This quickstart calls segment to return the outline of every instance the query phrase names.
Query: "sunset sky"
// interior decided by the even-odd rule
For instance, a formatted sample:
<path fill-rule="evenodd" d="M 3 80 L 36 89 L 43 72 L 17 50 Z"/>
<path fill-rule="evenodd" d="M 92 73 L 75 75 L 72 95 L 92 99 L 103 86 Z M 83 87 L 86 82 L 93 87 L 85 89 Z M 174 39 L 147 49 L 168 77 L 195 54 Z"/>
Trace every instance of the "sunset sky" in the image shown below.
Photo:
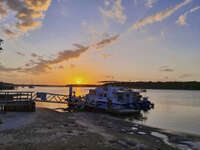
<path fill-rule="evenodd" d="M 4 39 L 3 47 L 5 50 L 0 53 L 0 81 L 17 83 L 48 84 L 87 83 L 94 83 L 103 80 L 142 81 L 190 81 L 196 80 L 200 82 L 200 0 L 0 0 L 0 38 Z"/>

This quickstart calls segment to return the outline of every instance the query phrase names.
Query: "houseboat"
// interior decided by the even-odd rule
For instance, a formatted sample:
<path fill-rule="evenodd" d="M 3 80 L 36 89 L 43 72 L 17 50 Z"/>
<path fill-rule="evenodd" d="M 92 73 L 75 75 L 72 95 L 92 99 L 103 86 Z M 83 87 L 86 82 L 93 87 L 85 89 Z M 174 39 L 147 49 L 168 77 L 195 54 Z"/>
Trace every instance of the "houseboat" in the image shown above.
<path fill-rule="evenodd" d="M 110 85 L 106 86 L 100 86 L 94 89 L 89 90 L 89 92 L 86 96 L 86 104 L 88 108 L 103 110 L 107 112 L 122 114 L 127 114 L 140 112 L 142 110 L 148 110 L 154 107 L 154 104 L 149 101 L 147 97 L 143 97 L 140 93 L 139 91 L 135 91 L 135 90 L 122 87 L 114 87 Z"/>

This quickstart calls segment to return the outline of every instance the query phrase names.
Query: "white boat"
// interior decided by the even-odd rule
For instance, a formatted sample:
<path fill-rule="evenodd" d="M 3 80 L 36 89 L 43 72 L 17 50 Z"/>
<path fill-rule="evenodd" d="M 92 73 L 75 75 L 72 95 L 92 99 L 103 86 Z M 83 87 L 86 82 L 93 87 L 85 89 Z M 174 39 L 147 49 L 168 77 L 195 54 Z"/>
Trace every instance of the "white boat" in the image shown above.
<path fill-rule="evenodd" d="M 138 92 L 132 89 L 128 89 L 123 87 L 103 86 L 102 86 L 97 87 L 97 88 L 89 90 L 89 92 L 86 96 L 86 101 L 87 107 L 97 109 L 99 109 L 114 113 L 125 114 L 138 112 L 141 110 L 147 110 L 152 108 L 153 106 L 153 104 L 149 101 L 147 97 L 142 97 L 142 95 L 140 95 L 140 92 Z"/>

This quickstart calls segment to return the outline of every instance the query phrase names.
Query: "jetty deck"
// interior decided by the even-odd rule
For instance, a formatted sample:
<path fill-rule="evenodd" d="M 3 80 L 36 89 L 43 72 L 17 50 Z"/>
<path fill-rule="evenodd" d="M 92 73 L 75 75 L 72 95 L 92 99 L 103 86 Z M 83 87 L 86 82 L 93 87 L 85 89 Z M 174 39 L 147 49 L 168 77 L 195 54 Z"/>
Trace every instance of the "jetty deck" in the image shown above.
<path fill-rule="evenodd" d="M 33 100 L 34 92 L 18 91 L 0 91 L 0 111 L 4 111 L 5 112 L 9 111 L 20 112 L 34 112 L 35 110 L 35 102 Z"/>

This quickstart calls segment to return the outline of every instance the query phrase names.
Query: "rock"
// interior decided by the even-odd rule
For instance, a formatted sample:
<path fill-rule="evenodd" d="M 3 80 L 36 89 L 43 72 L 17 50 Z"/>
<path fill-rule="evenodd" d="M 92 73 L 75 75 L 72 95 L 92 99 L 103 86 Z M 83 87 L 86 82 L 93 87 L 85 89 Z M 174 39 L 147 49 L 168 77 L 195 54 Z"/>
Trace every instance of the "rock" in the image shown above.
<path fill-rule="evenodd" d="M 139 131 L 141 132 L 136 132 L 141 135 L 147 135 L 145 134 L 147 133 L 143 132 Z"/>
<path fill-rule="evenodd" d="M 65 124 L 62 126 L 67 127 L 68 127 L 68 124 Z"/>
<path fill-rule="evenodd" d="M 135 132 L 130 132 L 127 134 L 133 135 L 134 133 Z"/>
<path fill-rule="evenodd" d="M 81 132 L 80 131 L 79 135 L 82 136 L 85 134 Z"/>
<path fill-rule="evenodd" d="M 125 129 L 121 129 L 121 132 L 125 133 L 127 131 Z"/>
<path fill-rule="evenodd" d="M 51 126 L 47 126 L 47 129 L 53 129 L 53 127 Z"/>
<path fill-rule="evenodd" d="M 87 145 L 85 144 L 81 144 L 77 147 L 80 149 L 87 149 Z"/>
<path fill-rule="evenodd" d="M 73 133 L 73 131 L 72 130 L 68 130 L 67 133 Z"/>
<path fill-rule="evenodd" d="M 115 140 L 109 140 L 108 142 L 112 144 L 115 143 L 119 142 Z"/>
<path fill-rule="evenodd" d="M 134 127 L 130 128 L 135 131 L 136 130 L 138 130 L 138 128 Z"/>
<path fill-rule="evenodd" d="M 143 144 L 139 144 L 136 146 L 136 150 L 147 150 L 147 147 Z"/>
<path fill-rule="evenodd" d="M 132 141 L 126 141 L 127 144 L 133 147 L 134 147 L 138 144 L 136 142 L 131 140 Z"/>

